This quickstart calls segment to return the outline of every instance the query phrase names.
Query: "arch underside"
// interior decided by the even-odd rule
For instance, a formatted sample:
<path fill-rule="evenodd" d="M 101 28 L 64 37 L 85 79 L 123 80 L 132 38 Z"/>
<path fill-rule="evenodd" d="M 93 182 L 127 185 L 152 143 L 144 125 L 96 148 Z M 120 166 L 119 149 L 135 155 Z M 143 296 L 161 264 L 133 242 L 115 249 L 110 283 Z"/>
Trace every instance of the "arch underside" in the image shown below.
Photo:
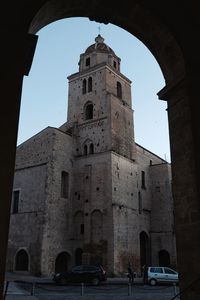
<path fill-rule="evenodd" d="M 30 24 L 29 33 L 34 34 L 38 32 L 43 27 L 53 22 L 64 18 L 75 17 L 87 17 L 91 20 L 106 24 L 111 23 L 120 27 L 132 34 L 144 43 L 154 56 L 160 66 L 167 85 L 171 85 L 177 82 L 183 78 L 185 74 L 185 69 L 184 62 L 181 50 L 173 35 L 169 32 L 164 23 L 144 7 L 139 0 L 131 1 L 127 1 L 127 5 L 122 5 L 113 1 L 113 5 L 103 5 L 102 2 L 93 0 L 89 1 L 79 0 L 70 1 L 60 0 L 49 0 L 37 13 Z M 134 48 L 133 50 L 133 56 L 134 54 Z"/>

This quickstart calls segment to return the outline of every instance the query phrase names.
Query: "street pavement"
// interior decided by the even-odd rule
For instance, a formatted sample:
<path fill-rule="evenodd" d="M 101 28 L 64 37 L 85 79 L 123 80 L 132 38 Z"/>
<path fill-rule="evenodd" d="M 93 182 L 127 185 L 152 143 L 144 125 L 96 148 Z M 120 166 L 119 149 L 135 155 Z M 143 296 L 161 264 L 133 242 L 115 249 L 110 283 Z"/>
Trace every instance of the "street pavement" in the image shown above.
<path fill-rule="evenodd" d="M 6 273 L 5 290 L 6 288 L 6 283 L 9 282 L 4 300 L 9 300 L 59 300 L 171 300 L 178 291 L 177 287 L 165 285 L 152 287 L 148 285 L 143 285 L 142 278 L 135 278 L 133 287 L 130 285 L 127 277 L 119 278 L 108 278 L 107 282 L 97 287 L 95 286 L 80 285 L 72 286 L 57 286 L 53 283 L 52 278 L 38 277 L 27 275 L 11 273 Z M 178 296 L 175 300 L 179 300 Z"/>

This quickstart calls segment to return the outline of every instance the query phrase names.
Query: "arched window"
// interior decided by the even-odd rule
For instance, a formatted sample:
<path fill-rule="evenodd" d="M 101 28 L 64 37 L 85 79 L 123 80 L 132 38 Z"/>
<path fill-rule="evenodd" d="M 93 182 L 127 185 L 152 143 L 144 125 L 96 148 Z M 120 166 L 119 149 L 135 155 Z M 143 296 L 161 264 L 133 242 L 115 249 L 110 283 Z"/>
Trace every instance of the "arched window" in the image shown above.
<path fill-rule="evenodd" d="M 93 104 L 92 103 L 88 103 L 85 107 L 85 120 L 93 119 Z"/>
<path fill-rule="evenodd" d="M 82 93 L 85 94 L 86 92 L 86 85 L 87 83 L 85 78 L 82 83 Z"/>
<path fill-rule="evenodd" d="M 122 87 L 120 82 L 117 82 L 117 97 L 122 98 Z"/>
<path fill-rule="evenodd" d="M 94 152 L 94 146 L 92 142 L 89 147 L 89 154 L 93 154 Z"/>
<path fill-rule="evenodd" d="M 19 250 L 16 256 L 15 261 L 15 270 L 18 271 L 28 271 L 28 268 L 29 260 L 27 252 L 23 249 L 22 249 L 20 250 Z"/>
<path fill-rule="evenodd" d="M 88 92 L 91 92 L 92 90 L 92 77 L 89 77 L 88 82 Z"/>
<path fill-rule="evenodd" d="M 84 145 L 84 155 L 87 155 L 88 153 L 87 149 L 87 145 Z"/>
<path fill-rule="evenodd" d="M 56 258 L 55 265 L 55 273 L 66 271 L 68 270 L 69 261 L 70 259 L 70 255 L 66 252 L 61 252 L 61 254 L 60 252 Z"/>
<path fill-rule="evenodd" d="M 69 174 L 67 172 L 63 171 L 62 170 L 61 177 L 61 197 L 66 198 L 68 198 L 69 186 Z"/>

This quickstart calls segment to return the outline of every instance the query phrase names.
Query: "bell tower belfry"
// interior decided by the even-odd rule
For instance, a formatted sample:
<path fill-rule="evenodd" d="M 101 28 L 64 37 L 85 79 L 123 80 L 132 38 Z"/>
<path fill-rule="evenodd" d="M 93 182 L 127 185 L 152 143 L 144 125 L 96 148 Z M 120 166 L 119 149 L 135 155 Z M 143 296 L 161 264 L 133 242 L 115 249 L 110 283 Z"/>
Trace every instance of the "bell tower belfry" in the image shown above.
<path fill-rule="evenodd" d="M 78 126 L 94 128 L 100 128 L 101 129 L 94 133 L 87 132 L 87 136 L 89 140 L 93 141 L 93 149 L 95 153 L 106 151 L 113 151 L 132 160 L 135 160 L 135 149 L 133 123 L 133 112 L 131 108 L 131 81 L 120 72 L 120 59 L 109 46 L 104 43 L 104 38 L 99 34 L 95 39 L 95 43 L 88 47 L 84 53 L 80 55 L 79 68 L 79 72 L 75 73 L 68 77 L 69 81 L 68 116 L 68 122 L 77 122 Z M 81 136 L 75 149 L 78 149 L 76 155 L 82 155 L 87 151 Z"/>

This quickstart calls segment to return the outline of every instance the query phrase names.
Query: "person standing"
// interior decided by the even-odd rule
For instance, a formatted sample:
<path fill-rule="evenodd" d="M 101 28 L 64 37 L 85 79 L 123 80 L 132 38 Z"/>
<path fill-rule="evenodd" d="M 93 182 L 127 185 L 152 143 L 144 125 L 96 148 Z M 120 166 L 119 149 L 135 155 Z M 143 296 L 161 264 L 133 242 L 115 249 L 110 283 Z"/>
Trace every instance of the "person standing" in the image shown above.
<path fill-rule="evenodd" d="M 146 265 L 144 265 L 142 266 L 143 280 L 143 284 L 146 284 L 147 282 L 147 269 Z"/>
<path fill-rule="evenodd" d="M 130 263 L 129 262 L 128 269 L 129 282 L 132 284 L 134 283 L 134 272 L 132 267 Z"/>

